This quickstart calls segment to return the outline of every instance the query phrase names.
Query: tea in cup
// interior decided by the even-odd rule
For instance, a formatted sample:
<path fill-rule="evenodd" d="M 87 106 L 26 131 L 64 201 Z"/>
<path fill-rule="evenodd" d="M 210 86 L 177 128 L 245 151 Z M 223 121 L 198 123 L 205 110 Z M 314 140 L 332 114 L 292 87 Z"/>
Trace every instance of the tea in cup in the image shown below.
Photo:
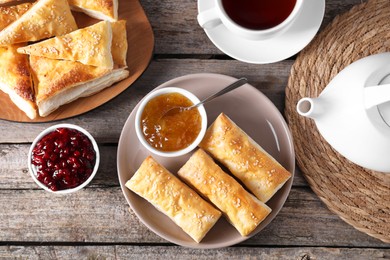
<path fill-rule="evenodd" d="M 253 40 L 262 40 L 270 38 L 286 30 L 296 17 L 301 9 L 304 0 L 214 0 L 214 8 L 209 9 L 198 14 L 198 21 L 201 26 L 206 29 L 210 29 L 215 27 L 222 23 L 226 26 L 227 29 L 236 34 L 245 38 Z"/>

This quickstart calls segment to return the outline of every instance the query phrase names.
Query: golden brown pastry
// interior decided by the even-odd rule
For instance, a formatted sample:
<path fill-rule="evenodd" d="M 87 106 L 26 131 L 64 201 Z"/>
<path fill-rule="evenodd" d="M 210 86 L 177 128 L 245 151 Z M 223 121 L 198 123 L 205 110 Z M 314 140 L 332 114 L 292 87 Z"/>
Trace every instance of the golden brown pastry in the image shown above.
<path fill-rule="evenodd" d="M 44 57 L 52 59 L 59 59 L 71 61 L 78 61 L 86 65 L 98 66 L 113 69 L 113 60 L 111 52 L 112 38 L 112 28 L 110 22 L 106 21 L 102 21 L 91 26 L 74 31 L 65 35 L 56 37 L 18 49 L 18 52 L 21 53 Z"/>
<path fill-rule="evenodd" d="M 114 21 L 118 19 L 118 0 L 68 0 L 72 10 L 82 12 L 92 17 L 97 19 L 104 20 Z"/>
<path fill-rule="evenodd" d="M 13 2 L 22 1 L 20 0 L 0 0 L 0 4 L 4 4 Z"/>
<path fill-rule="evenodd" d="M 0 47 L 0 89 L 9 95 L 11 99 L 29 118 L 34 119 L 37 115 L 31 77 L 29 67 L 28 56 L 17 53 L 16 49 L 23 44 L 18 45 Z"/>
<path fill-rule="evenodd" d="M 127 66 L 127 61 L 126 63 L 128 45 L 127 38 L 126 25 L 126 21 L 124 20 L 118 20 L 120 21 L 113 22 L 111 23 L 112 29 L 112 33 L 113 37 L 111 51 L 114 63 L 116 65 L 121 66 L 119 67 Z"/>
<path fill-rule="evenodd" d="M 208 129 L 204 138 L 199 146 L 212 155 L 216 159 L 228 168 L 232 174 L 238 178 L 257 198 L 263 202 L 267 202 L 284 184 L 292 175 L 259 145 L 254 141 L 229 118 L 223 112 Z"/>
<path fill-rule="evenodd" d="M 14 6 L 6 6 L 0 7 L 0 31 L 16 20 L 26 12 L 27 12 L 32 5 L 31 3 L 24 3 Z M 0 0 L 0 4 L 2 3 Z"/>
<path fill-rule="evenodd" d="M 62 35 L 68 33 L 77 29 L 77 25 L 71 12 L 67 0 L 39 0 L 17 20 L 10 24 L 0 32 L 0 45 L 8 45 L 25 42 L 36 41 L 54 36 Z"/>
<path fill-rule="evenodd" d="M 247 236 L 266 218 L 271 211 L 269 207 L 257 199 L 243 188 L 236 180 L 226 173 L 214 162 L 212 158 L 199 148 L 191 157 L 182 168 L 178 172 L 179 177 L 214 204 L 218 208 L 222 211 L 228 220 L 239 232 L 243 236 Z"/>
<path fill-rule="evenodd" d="M 123 68 L 111 69 L 87 65 L 74 61 L 56 60 L 35 56 L 30 56 L 30 65 L 33 76 L 36 97 L 36 101 L 39 111 L 40 116 L 46 116 L 62 105 L 70 102 L 79 98 L 91 95 L 103 89 L 112 85 L 112 84 L 125 78 L 129 75 L 129 72 Z"/>
<path fill-rule="evenodd" d="M 190 236 L 199 243 L 207 233 L 214 225 L 222 214 L 186 185 L 157 162 L 149 155 L 144 161 L 132 178 L 126 183 L 126 187 L 145 199 L 170 218 Z"/>

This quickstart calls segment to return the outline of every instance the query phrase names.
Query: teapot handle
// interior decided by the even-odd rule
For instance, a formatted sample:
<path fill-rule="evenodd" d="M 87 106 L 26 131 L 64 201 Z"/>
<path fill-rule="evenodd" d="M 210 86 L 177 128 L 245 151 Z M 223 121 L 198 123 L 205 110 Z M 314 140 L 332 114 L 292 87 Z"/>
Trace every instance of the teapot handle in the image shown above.
<path fill-rule="evenodd" d="M 390 84 L 384 84 L 382 85 L 366 87 L 364 89 L 364 105 L 366 109 L 373 107 L 386 102 L 390 100 Z"/>

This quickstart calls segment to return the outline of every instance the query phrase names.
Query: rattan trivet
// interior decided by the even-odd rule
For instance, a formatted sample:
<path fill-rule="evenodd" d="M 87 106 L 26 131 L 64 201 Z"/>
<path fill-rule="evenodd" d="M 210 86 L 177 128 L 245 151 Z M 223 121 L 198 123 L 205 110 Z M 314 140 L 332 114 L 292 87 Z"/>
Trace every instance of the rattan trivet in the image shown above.
<path fill-rule="evenodd" d="M 353 62 L 368 55 L 390 51 L 390 0 L 371 0 L 354 7 L 346 13 L 335 18 L 300 54 L 293 65 L 286 90 L 286 107 L 285 114 L 294 138 L 297 162 L 313 191 L 322 199 L 329 209 L 337 214 L 345 221 L 357 229 L 390 244 L 390 175 L 367 170 L 352 163 L 334 150 L 330 146 L 319 133 L 313 120 L 298 115 L 296 111 L 296 103 L 303 97 L 317 97 L 337 73 Z"/>

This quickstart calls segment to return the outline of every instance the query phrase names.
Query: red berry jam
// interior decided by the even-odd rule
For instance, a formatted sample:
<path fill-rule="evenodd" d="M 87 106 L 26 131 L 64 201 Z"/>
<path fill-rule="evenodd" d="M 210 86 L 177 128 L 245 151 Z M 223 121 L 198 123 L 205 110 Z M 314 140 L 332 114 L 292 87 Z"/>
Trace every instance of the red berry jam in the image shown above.
<path fill-rule="evenodd" d="M 37 179 L 46 186 L 52 190 L 55 191 L 74 188 L 80 185 L 88 179 L 92 173 L 95 165 L 96 155 L 91 141 L 86 135 L 77 130 L 68 128 L 57 128 L 56 130 L 48 134 L 41 139 L 32 150 L 32 164 L 36 166 L 37 174 Z"/>

